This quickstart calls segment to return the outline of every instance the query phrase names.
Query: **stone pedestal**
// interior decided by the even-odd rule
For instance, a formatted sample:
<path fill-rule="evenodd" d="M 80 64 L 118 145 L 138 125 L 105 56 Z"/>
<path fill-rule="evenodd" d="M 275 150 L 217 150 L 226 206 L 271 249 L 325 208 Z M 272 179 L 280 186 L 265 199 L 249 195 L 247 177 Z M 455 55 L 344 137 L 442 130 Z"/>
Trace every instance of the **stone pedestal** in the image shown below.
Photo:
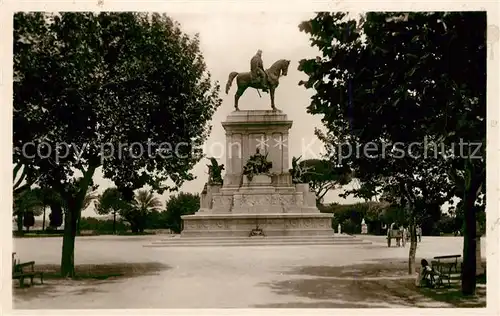
<path fill-rule="evenodd" d="M 288 136 L 292 123 L 281 111 L 248 110 L 232 112 L 222 124 L 226 132 L 226 172 L 222 186 L 209 186 L 202 192 L 200 210 L 193 215 L 182 216 L 184 223 L 183 236 L 249 236 L 252 229 L 261 228 L 266 236 L 334 235 L 331 226 L 332 214 L 320 213 L 316 206 L 315 193 L 310 190 L 308 184 L 293 184 L 289 173 Z M 256 175 L 250 180 L 242 174 L 244 166 L 251 155 L 255 154 L 257 147 L 272 163 L 271 175 Z"/>

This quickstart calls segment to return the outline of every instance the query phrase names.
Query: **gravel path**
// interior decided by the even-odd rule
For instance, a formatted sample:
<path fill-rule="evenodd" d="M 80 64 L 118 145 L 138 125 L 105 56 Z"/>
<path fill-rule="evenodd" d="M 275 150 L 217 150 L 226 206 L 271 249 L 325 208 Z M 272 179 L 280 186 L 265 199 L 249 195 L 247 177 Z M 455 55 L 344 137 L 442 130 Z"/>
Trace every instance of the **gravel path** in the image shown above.
<path fill-rule="evenodd" d="M 241 308 L 264 307 L 406 307 L 419 304 L 415 300 L 399 299 L 398 293 L 391 290 L 391 282 L 401 280 L 411 285 L 412 279 L 405 275 L 404 262 L 408 255 L 408 248 L 387 248 L 383 237 L 372 236 L 362 237 L 373 241 L 372 245 L 336 246 L 232 247 L 148 248 L 142 246 L 162 236 L 130 237 L 99 236 L 77 238 L 75 260 L 76 265 L 115 264 L 143 264 L 153 263 L 166 267 L 152 274 L 144 274 L 98 281 L 77 281 L 47 280 L 46 285 L 23 289 L 14 289 L 13 308 L 19 309 L 156 308 Z M 14 240 L 14 248 L 22 262 L 34 260 L 39 266 L 59 264 L 62 240 L 58 238 L 26 238 Z M 462 239 L 453 237 L 425 237 L 417 250 L 417 257 L 431 258 L 437 255 L 462 253 Z M 363 302 L 358 299 L 365 293 L 377 292 L 377 285 L 371 283 L 382 279 L 386 280 L 387 292 L 393 299 L 379 295 Z M 450 304 L 427 302 L 431 306 L 447 306 Z M 382 273 L 380 267 L 393 267 Z M 317 272 L 334 269 L 325 275 Z"/>

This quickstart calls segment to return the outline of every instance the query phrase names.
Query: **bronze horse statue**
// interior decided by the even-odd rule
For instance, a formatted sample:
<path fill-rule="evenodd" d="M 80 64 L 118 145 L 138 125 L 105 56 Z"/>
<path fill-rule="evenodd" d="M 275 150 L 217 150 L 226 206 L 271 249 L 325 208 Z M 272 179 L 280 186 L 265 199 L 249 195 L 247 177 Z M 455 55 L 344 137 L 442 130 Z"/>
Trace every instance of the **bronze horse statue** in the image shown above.
<path fill-rule="evenodd" d="M 235 72 L 231 72 L 229 75 L 228 81 L 226 85 L 226 94 L 228 94 L 232 84 L 235 77 L 236 79 L 238 89 L 235 94 L 234 105 L 235 109 L 239 111 L 238 104 L 238 100 L 243 94 L 247 88 L 251 87 L 257 89 L 265 89 L 264 85 L 253 78 L 252 77 L 251 72 L 245 72 L 241 73 Z M 274 101 L 274 96 L 275 90 L 279 84 L 279 78 L 281 75 L 286 76 L 288 71 L 290 60 L 284 59 L 280 59 L 274 63 L 271 67 L 265 70 L 266 76 L 267 86 L 269 90 L 271 101 L 271 106 L 273 110 L 277 110 L 276 109 Z"/>

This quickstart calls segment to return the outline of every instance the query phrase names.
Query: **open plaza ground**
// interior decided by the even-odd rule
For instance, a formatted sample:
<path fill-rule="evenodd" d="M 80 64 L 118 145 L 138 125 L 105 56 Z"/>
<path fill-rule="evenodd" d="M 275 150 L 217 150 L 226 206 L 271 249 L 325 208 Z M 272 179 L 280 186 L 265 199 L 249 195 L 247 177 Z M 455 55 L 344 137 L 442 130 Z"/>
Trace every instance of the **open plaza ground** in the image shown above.
<path fill-rule="evenodd" d="M 360 237 L 373 243 L 364 245 L 221 247 L 182 247 L 149 248 L 143 246 L 166 236 L 111 236 L 77 237 L 75 252 L 75 263 L 79 280 L 63 280 L 55 277 L 60 262 L 62 238 L 18 238 L 14 240 L 14 250 L 21 261 L 36 261 L 36 269 L 46 271 L 45 284 L 21 289 L 15 280 L 13 290 L 13 309 L 63 309 L 226 308 L 345 308 L 406 307 L 484 307 L 486 303 L 486 284 L 478 284 L 478 294 L 476 298 L 464 300 L 455 295 L 459 292 L 458 282 L 449 289 L 420 289 L 415 287 L 415 276 L 407 273 L 408 243 L 405 248 L 388 247 L 384 236 L 366 236 Z M 417 250 L 417 263 L 422 258 L 429 260 L 436 256 L 462 253 L 463 241 L 461 237 L 424 237 Z M 482 238 L 482 256 L 486 258 L 486 239 Z"/>

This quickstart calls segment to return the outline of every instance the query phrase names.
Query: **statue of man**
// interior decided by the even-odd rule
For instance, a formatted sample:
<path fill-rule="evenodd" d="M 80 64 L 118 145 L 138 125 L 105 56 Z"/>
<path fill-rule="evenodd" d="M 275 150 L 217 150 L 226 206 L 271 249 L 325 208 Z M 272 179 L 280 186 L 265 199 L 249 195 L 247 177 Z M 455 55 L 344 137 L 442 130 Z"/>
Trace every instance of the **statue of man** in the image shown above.
<path fill-rule="evenodd" d="M 266 92 L 268 87 L 266 80 L 265 80 L 267 76 L 264 70 L 262 58 L 262 50 L 259 49 L 256 54 L 252 58 L 250 63 L 252 78 L 258 78 L 258 82 L 262 83 L 263 88 L 262 90 Z"/>

